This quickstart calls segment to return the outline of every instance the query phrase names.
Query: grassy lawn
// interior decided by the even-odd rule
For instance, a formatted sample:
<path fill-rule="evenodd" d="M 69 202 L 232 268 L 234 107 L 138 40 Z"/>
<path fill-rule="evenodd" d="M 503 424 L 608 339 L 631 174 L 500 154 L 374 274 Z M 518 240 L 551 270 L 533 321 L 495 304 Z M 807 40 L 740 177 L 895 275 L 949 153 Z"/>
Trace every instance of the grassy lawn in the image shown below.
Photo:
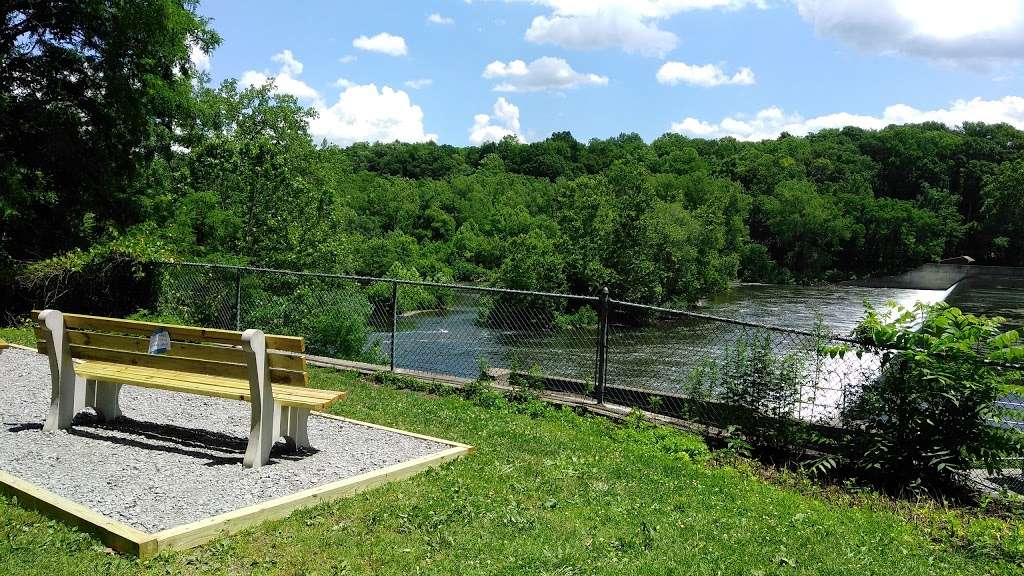
<path fill-rule="evenodd" d="M 320 506 L 184 553 L 166 554 L 145 562 L 110 554 L 93 538 L 0 499 L 0 574 L 283 574 L 726 574 L 901 574 L 1017 574 L 1024 554 L 1024 533 L 1019 526 L 999 520 L 962 521 L 955 513 L 941 518 L 943 538 L 921 524 L 869 503 L 835 502 L 761 480 L 746 468 L 711 465 L 701 440 L 678 432 L 641 426 L 625 426 L 532 403 L 514 405 L 487 393 L 470 401 L 460 396 L 435 396 L 373 385 L 346 374 L 316 370 L 314 385 L 350 390 L 350 397 L 335 408 L 338 414 L 474 444 L 478 453 L 421 475 L 343 500 Z"/>

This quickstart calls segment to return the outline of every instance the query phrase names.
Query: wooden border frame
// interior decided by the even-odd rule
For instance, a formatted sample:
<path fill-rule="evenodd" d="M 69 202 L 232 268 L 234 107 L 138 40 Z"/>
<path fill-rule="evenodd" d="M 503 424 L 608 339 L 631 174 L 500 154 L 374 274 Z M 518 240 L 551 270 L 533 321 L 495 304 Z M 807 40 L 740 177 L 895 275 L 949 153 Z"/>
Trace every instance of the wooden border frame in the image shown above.
<path fill-rule="evenodd" d="M 96 536 L 104 543 L 117 551 L 147 559 L 163 551 L 178 551 L 191 548 L 273 519 L 286 517 L 296 510 L 353 495 L 389 482 L 406 478 L 428 469 L 472 453 L 476 448 L 465 444 L 320 412 L 313 412 L 311 415 L 393 432 L 450 446 L 442 451 L 280 497 L 222 514 L 154 533 L 147 533 L 100 514 L 82 505 L 0 470 L 0 492 L 16 497 L 18 505 L 37 510 L 45 515 L 71 523 Z"/>

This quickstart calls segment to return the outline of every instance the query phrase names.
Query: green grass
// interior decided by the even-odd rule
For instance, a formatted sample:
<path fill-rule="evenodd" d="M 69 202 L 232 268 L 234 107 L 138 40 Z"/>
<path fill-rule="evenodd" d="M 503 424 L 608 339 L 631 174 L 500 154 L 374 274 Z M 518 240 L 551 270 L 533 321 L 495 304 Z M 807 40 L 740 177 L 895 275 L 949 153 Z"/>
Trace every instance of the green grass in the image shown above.
<path fill-rule="evenodd" d="M 35 347 L 35 338 L 31 328 L 23 327 L 15 328 L 0 328 L 0 339 L 4 340 L 10 343 L 20 344 L 31 347 Z"/>
<path fill-rule="evenodd" d="M 1024 534 L 1019 526 L 999 520 L 962 521 L 955 513 L 942 518 L 942 539 L 921 523 L 875 506 L 833 502 L 759 479 L 746 467 L 712 466 L 700 439 L 671 430 L 640 425 L 623 426 L 530 402 L 516 405 L 487 392 L 470 399 L 452 395 L 440 396 L 376 386 L 346 374 L 315 370 L 314 385 L 350 390 L 350 396 L 335 410 L 342 415 L 473 444 L 479 450 L 467 458 L 357 496 L 317 507 L 187 552 L 163 555 L 145 562 L 110 554 L 94 539 L 0 498 L 0 574 L 38 575 L 71 574 L 447 574 L 830 574 L 969 575 L 1021 573 L 1011 560 L 1024 558 Z"/>

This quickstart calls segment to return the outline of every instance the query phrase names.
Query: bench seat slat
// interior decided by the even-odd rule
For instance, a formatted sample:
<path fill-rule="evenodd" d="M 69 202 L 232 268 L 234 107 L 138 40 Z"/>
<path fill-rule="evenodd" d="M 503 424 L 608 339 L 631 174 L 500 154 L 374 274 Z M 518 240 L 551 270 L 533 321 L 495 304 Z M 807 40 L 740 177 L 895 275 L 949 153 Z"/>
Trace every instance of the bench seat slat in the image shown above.
<path fill-rule="evenodd" d="M 85 373 L 93 374 L 100 370 L 110 373 L 115 373 L 128 377 L 143 379 L 150 379 L 154 377 L 165 379 L 172 379 L 181 383 L 199 386 L 232 387 L 244 387 L 245 397 L 249 397 L 248 381 L 237 379 L 149 368 L 99 362 L 86 362 L 76 366 L 76 372 L 82 366 L 94 366 L 86 368 Z M 292 398 L 327 400 L 335 399 L 340 392 L 334 391 L 292 386 L 281 384 L 273 384 L 272 389 L 276 400 L 278 392 Z M 104 365 L 100 368 L 95 368 L 97 364 Z"/>
<path fill-rule="evenodd" d="M 249 380 L 169 370 L 96 361 L 87 361 L 76 365 L 76 375 L 93 374 L 98 371 L 115 372 L 122 374 L 144 378 L 156 376 L 163 378 L 172 378 L 178 381 L 203 385 L 211 385 L 237 387 L 245 387 L 248 392 Z M 332 398 L 337 395 L 338 391 L 293 386 L 282 384 L 274 384 L 272 390 L 280 390 L 285 393 L 311 398 Z"/>
<path fill-rule="evenodd" d="M 241 343 L 241 332 L 217 329 L 146 322 L 67 313 L 62 315 L 67 329 L 88 330 L 132 334 L 148 337 L 156 328 L 166 329 L 173 340 L 204 342 L 213 342 L 221 344 L 237 345 Z M 266 339 L 267 348 L 271 349 L 292 352 L 304 352 L 304 338 L 267 334 Z M 39 310 L 33 310 L 31 314 L 33 320 L 38 320 Z"/>
<path fill-rule="evenodd" d="M 86 361 L 75 366 L 75 373 L 82 377 L 106 382 L 197 394 L 236 400 L 247 401 L 251 399 L 248 380 L 179 372 L 154 368 L 132 366 L 95 361 Z M 315 410 L 323 410 L 346 395 L 344 392 L 323 390 L 278 384 L 273 384 L 271 389 L 275 400 L 282 405 Z"/>

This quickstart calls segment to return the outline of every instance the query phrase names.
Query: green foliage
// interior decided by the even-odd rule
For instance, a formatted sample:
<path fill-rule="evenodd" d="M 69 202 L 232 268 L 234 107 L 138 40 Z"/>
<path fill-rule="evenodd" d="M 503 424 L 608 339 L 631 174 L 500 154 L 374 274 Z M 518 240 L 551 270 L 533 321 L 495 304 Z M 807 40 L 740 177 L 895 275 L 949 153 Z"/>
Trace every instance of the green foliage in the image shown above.
<path fill-rule="evenodd" d="M 429 287 L 410 284 L 398 284 L 397 289 L 397 312 L 401 314 L 412 311 L 433 310 L 443 310 L 447 307 L 452 297 L 452 290 L 447 288 Z M 387 282 L 375 282 L 368 287 L 366 292 L 370 302 L 380 309 L 390 313 L 393 285 Z M 415 268 L 406 268 L 397 260 L 383 277 L 411 281 L 420 281 L 424 280 Z M 442 277 L 429 280 L 441 283 L 450 282 L 450 278 Z"/>
<path fill-rule="evenodd" d="M 982 203 L 983 229 L 991 241 L 992 255 L 1010 264 L 1019 266 L 1024 265 L 1024 212 L 1024 196 L 1021 192 L 1024 188 L 1024 158 L 1015 161 L 1001 163 L 993 174 L 985 178 L 981 193 Z"/>
<path fill-rule="evenodd" d="M 0 136 L 0 257 L 0 266 L 8 259 L 39 260 L 76 248 L 85 249 L 144 219 L 146 191 L 141 185 L 150 167 L 173 155 L 172 145 L 181 142 L 175 128 L 189 126 L 197 117 L 191 86 L 201 75 L 189 58 L 190 45 L 210 51 L 221 41 L 192 5 L 173 0 L 138 0 L 122 2 L 6 2 L 0 31 L 3 68 L 0 77 L 0 115 L 4 120 Z"/>
<path fill-rule="evenodd" d="M 234 573 L 343 574 L 455 574 L 584 573 L 597 575 L 670 574 L 684 566 L 695 576 L 723 574 L 877 574 L 973 576 L 1018 574 L 1022 533 L 1020 520 L 981 517 L 941 506 L 902 505 L 868 494 L 855 498 L 829 497 L 813 486 L 792 486 L 755 477 L 743 463 L 711 465 L 698 437 L 632 420 L 624 425 L 549 407 L 535 417 L 491 392 L 467 399 L 455 394 L 419 394 L 363 381 L 351 374 L 312 369 L 311 386 L 346 390 L 350 395 L 332 409 L 339 415 L 471 444 L 478 450 L 468 457 L 364 493 L 314 507 L 184 552 L 167 552 L 145 562 L 111 553 L 96 539 L 64 523 L 51 520 L 0 497 L 0 573 L 28 576 L 118 574 L 148 576 Z"/>
<path fill-rule="evenodd" d="M 806 424 L 796 419 L 796 407 L 801 400 L 802 388 L 809 378 L 806 356 L 813 356 L 813 351 L 801 350 L 787 350 L 776 333 L 759 329 L 747 329 L 724 348 L 721 358 L 707 358 L 689 373 L 683 388 L 695 403 L 690 406 L 692 418 L 735 431 L 732 436 L 757 447 L 775 450 L 794 451 L 803 446 L 805 437 L 808 432 Z"/>
<path fill-rule="evenodd" d="M 1020 362 L 1024 353 L 1017 331 L 1001 332 L 1002 318 L 975 317 L 945 304 L 930 306 L 919 304 L 910 310 L 894 304 L 883 311 L 871 309 L 855 334 L 869 345 L 880 347 L 883 375 L 865 387 L 843 416 L 856 433 L 849 448 L 849 459 L 856 467 L 898 488 L 928 488 L 946 485 L 956 480 L 955 474 L 980 466 L 990 471 L 1001 470 L 1009 459 L 1024 456 L 1024 432 L 1003 422 L 1009 414 L 994 403 L 1020 387 L 1021 369 L 999 363 Z"/>
<path fill-rule="evenodd" d="M 833 269 L 835 256 L 839 249 L 850 237 L 851 220 L 842 211 L 832 198 L 819 194 L 814 183 L 804 180 L 787 180 L 778 184 L 772 194 L 759 198 L 758 212 L 765 225 L 772 232 L 769 242 L 776 260 L 780 262 L 798 278 L 804 280 L 820 278 Z"/>
<path fill-rule="evenodd" d="M 554 242 L 539 231 L 533 231 L 528 234 L 513 238 L 509 244 L 509 255 L 496 274 L 496 282 L 503 287 L 519 290 L 533 290 L 545 292 L 557 292 L 564 291 L 563 259 L 556 250 Z M 488 307 L 487 325 L 526 328 L 547 328 L 564 304 L 561 300 L 527 294 L 498 293 Z"/>
<path fill-rule="evenodd" d="M 372 306 L 358 288 L 301 283 L 290 291 L 282 290 L 280 286 L 252 288 L 243 291 L 245 301 L 259 303 L 243 315 L 244 326 L 259 328 L 268 333 L 299 335 L 306 339 L 307 351 L 312 354 L 382 364 L 386 361 L 380 347 L 380 342 L 368 342 L 370 333 L 369 322 Z"/>
<path fill-rule="evenodd" d="M 598 327 L 599 319 L 597 312 L 593 308 L 588 305 L 583 305 L 574 312 L 562 314 L 556 314 L 553 323 L 555 327 L 561 330 L 577 330 Z"/>
<path fill-rule="evenodd" d="M 170 248 L 157 237 L 145 234 L 149 227 L 142 227 L 125 236 L 118 237 L 108 242 L 94 245 L 86 250 L 75 250 L 44 260 L 33 262 L 20 268 L 17 277 L 17 287 L 20 293 L 33 295 L 30 306 L 42 308 L 51 307 L 69 311 L 89 312 L 94 314 L 123 317 L 152 302 L 154 291 L 152 275 L 148 274 L 151 262 L 166 258 Z"/>
<path fill-rule="evenodd" d="M 20 326 L 8 327 L 4 327 L 0 328 L 0 338 L 7 342 L 35 348 L 36 338 L 30 323 L 31 322 L 27 321 Z"/>

